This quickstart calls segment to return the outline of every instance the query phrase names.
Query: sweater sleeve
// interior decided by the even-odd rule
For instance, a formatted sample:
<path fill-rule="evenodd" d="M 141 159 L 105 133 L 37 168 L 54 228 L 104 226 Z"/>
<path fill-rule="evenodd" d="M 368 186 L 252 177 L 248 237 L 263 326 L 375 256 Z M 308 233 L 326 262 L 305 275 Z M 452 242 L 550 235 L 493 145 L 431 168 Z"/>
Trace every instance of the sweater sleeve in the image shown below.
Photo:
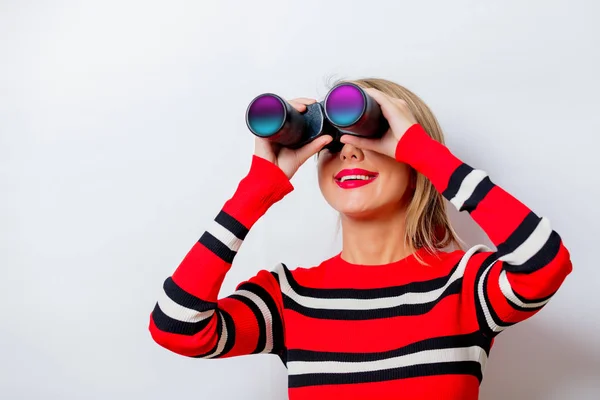
<path fill-rule="evenodd" d="M 572 269 L 570 255 L 558 233 L 553 230 L 548 219 L 537 215 L 521 202 L 491 181 L 486 172 L 467 165 L 450 152 L 447 147 L 431 138 L 418 123 L 408 129 L 398 144 L 395 155 L 397 160 L 408 164 L 427 177 L 439 192 L 459 211 L 466 211 L 485 232 L 496 247 L 496 251 L 482 252 L 470 257 L 464 274 L 463 285 L 473 302 L 479 327 L 483 332 L 492 337 L 511 325 L 530 317 L 539 311 L 556 292 Z"/>
<path fill-rule="evenodd" d="M 282 315 L 282 298 L 278 282 L 272 272 L 264 270 L 238 285 L 234 293 L 218 300 L 220 288 L 244 239 L 253 225 L 271 206 L 294 189 L 287 176 L 277 166 L 257 156 L 253 156 L 249 172 L 240 182 L 234 194 L 224 205 L 210 226 L 188 252 L 172 275 L 165 280 L 158 300 L 150 316 L 149 330 L 154 341 L 163 347 L 181 355 L 198 358 L 222 358 L 255 353 L 273 353 L 282 357 L 285 351 Z"/>

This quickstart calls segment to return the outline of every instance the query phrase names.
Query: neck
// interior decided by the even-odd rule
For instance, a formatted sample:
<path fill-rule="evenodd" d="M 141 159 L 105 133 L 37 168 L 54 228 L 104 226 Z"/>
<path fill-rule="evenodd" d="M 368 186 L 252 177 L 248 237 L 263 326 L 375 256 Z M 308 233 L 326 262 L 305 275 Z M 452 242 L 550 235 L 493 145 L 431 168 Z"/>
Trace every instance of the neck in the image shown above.
<path fill-rule="evenodd" d="M 405 243 L 406 223 L 406 207 L 395 207 L 393 211 L 379 212 L 375 215 L 359 218 L 348 215 L 342 215 L 343 247 L 341 254 L 342 259 L 352 264 L 371 265 L 379 265 L 388 264 L 402 259 L 413 253 L 414 249 Z"/>

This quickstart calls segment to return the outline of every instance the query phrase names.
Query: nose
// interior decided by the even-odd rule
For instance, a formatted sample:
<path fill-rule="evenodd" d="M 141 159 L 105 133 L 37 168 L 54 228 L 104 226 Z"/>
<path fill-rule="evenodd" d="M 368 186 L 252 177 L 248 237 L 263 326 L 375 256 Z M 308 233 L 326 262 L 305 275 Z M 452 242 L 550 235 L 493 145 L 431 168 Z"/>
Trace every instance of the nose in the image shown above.
<path fill-rule="evenodd" d="M 344 144 L 343 148 L 342 149 L 339 154 L 340 160 L 342 161 L 349 160 L 353 160 L 362 161 L 364 158 L 364 154 L 362 150 L 361 149 L 350 144 Z"/>

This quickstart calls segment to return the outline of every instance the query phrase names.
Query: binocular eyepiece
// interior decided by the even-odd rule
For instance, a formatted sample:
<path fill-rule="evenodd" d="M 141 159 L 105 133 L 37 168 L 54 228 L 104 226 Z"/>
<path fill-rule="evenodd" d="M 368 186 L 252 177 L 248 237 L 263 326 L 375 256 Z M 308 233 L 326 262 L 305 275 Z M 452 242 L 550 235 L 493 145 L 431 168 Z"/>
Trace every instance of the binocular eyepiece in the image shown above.
<path fill-rule="evenodd" d="M 292 149 L 301 147 L 323 135 L 330 135 L 334 139 L 325 147 L 334 152 L 338 152 L 343 148 L 343 144 L 338 139 L 344 134 L 374 138 L 379 138 L 388 130 L 389 126 L 388 122 L 383 115 L 377 102 L 360 87 L 352 83 L 340 83 L 330 90 L 323 101 L 307 105 L 306 111 L 301 113 L 278 95 L 271 93 L 264 93 L 254 98 L 250 103 L 246 111 L 246 124 L 253 134 Z"/>

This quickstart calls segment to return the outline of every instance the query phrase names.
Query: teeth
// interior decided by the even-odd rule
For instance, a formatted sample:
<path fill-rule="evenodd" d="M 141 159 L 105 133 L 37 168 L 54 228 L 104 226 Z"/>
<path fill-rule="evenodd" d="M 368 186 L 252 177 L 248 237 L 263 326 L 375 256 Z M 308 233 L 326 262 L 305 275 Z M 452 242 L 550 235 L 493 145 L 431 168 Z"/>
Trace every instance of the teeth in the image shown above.
<path fill-rule="evenodd" d="M 340 180 L 340 182 L 343 182 L 349 180 L 369 180 L 374 178 L 369 176 L 363 175 L 348 175 L 343 177 Z"/>

